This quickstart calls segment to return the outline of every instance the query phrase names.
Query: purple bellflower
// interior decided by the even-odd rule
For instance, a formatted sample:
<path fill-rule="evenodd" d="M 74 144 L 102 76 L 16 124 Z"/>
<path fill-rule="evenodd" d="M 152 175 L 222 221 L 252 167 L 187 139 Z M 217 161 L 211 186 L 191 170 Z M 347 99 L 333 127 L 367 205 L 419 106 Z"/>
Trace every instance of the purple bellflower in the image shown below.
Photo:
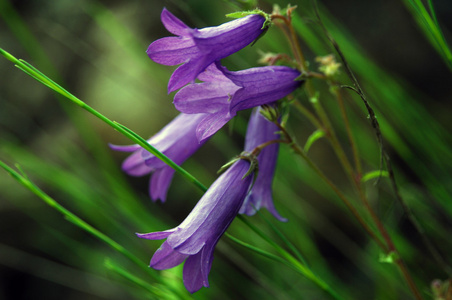
<path fill-rule="evenodd" d="M 200 121 L 204 119 L 205 115 L 203 114 L 190 115 L 186 114 L 180 114 L 169 123 L 160 131 L 147 141 L 148 143 L 167 156 L 177 164 L 181 164 L 202 146 L 203 142 L 199 143 L 196 134 L 196 129 Z M 111 148 L 118 151 L 133 152 L 122 164 L 122 170 L 132 176 L 143 176 L 151 173 L 149 189 L 150 198 L 154 201 L 160 199 L 163 203 L 166 200 L 167 192 L 172 180 L 175 170 L 147 151 L 138 145 L 120 146 L 114 145 L 110 145 Z"/>
<path fill-rule="evenodd" d="M 259 14 L 252 14 L 223 24 L 215 27 L 208 27 L 200 29 L 193 29 L 189 27 L 164 8 L 161 14 L 161 21 L 167 30 L 177 36 L 162 38 L 151 43 L 146 52 L 151 59 L 160 64 L 172 66 L 182 64 L 175 70 L 170 79 L 168 85 L 168 91 L 172 92 L 195 80 L 199 73 L 212 63 L 228 56 L 240 50 L 258 38 L 265 30 L 264 25 L 266 18 Z"/>
<path fill-rule="evenodd" d="M 185 260 L 183 275 L 184 285 L 191 294 L 203 287 L 209 287 L 208 276 L 212 264 L 214 248 L 221 237 L 236 216 L 252 183 L 253 175 L 248 175 L 250 164 L 247 160 L 240 159 L 235 163 L 213 183 L 184 221 L 177 227 L 169 230 L 144 234 L 136 234 L 141 238 L 153 240 L 167 239 L 155 253 L 151 259 L 150 266 L 155 269 L 160 270 L 172 268 L 180 264 Z"/>
<path fill-rule="evenodd" d="M 198 139 L 202 141 L 212 135 L 231 119 L 235 116 L 238 111 L 274 102 L 286 96 L 302 85 L 303 81 L 296 80 L 301 74 L 298 70 L 283 66 L 277 66 L 257 67 L 234 72 L 228 70 L 217 62 L 211 65 L 203 72 L 199 74 L 198 79 L 204 82 L 190 84 L 181 89 L 174 97 L 174 103 L 177 110 L 188 114 L 205 113 L 209 114 L 199 123 L 197 130 Z"/>
<path fill-rule="evenodd" d="M 251 190 L 247 196 L 239 212 L 250 216 L 255 214 L 261 207 L 265 207 L 271 214 L 280 221 L 285 222 L 288 220 L 282 217 L 277 211 L 274 205 L 272 197 L 272 183 L 275 170 L 279 147 L 279 143 L 275 143 L 264 147 L 257 157 L 258 161 L 259 171 L 257 177 Z M 245 151 L 251 152 L 256 147 L 266 142 L 279 139 L 279 128 L 273 123 L 269 121 L 260 113 L 261 109 L 260 107 L 252 111 L 248 126 L 245 141 Z"/>

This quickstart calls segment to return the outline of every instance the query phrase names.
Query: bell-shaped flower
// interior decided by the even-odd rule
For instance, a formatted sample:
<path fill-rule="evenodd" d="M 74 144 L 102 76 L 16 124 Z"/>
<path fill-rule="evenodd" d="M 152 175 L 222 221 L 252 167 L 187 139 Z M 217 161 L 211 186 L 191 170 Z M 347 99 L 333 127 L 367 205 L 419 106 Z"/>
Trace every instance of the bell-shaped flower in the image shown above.
<path fill-rule="evenodd" d="M 183 282 L 189 292 L 194 293 L 202 287 L 209 287 L 208 276 L 212 264 L 214 248 L 221 237 L 236 216 L 244 200 L 252 181 L 253 175 L 247 175 L 251 164 L 247 161 L 240 159 L 235 163 L 213 183 L 184 221 L 177 227 L 169 230 L 137 235 L 141 238 L 153 240 L 167 239 L 155 253 L 150 262 L 150 266 L 155 269 L 160 270 L 172 268 L 180 264 L 185 260 L 183 271 Z"/>
<path fill-rule="evenodd" d="M 181 64 L 172 75 L 169 81 L 168 90 L 170 92 L 174 91 L 195 80 L 199 73 L 212 63 L 228 56 L 238 51 L 254 41 L 264 32 L 265 28 L 266 18 L 260 14 L 252 14 L 223 24 L 215 27 L 208 27 L 200 29 L 193 29 L 189 27 L 164 8 L 161 14 L 161 21 L 167 30 L 177 36 L 162 38 L 151 43 L 147 50 L 148 56 L 154 61 L 160 64 L 173 66 Z"/>
<path fill-rule="evenodd" d="M 259 169 L 256 179 L 250 192 L 247 196 L 239 212 L 250 216 L 253 215 L 262 207 L 266 208 L 274 217 L 286 223 L 287 219 L 282 217 L 277 211 L 274 205 L 272 195 L 272 183 L 276 165 L 279 147 L 279 143 L 274 143 L 263 148 L 257 157 Z M 279 139 L 279 129 L 277 125 L 269 121 L 260 113 L 261 109 L 260 107 L 252 111 L 248 126 L 245 141 L 245 151 L 252 152 L 255 147 L 270 141 Z"/>
<path fill-rule="evenodd" d="M 257 67 L 234 72 L 228 70 L 217 62 L 211 65 L 203 72 L 199 74 L 198 79 L 204 82 L 190 84 L 181 89 L 174 97 L 174 103 L 177 110 L 188 114 L 205 113 L 209 114 L 199 124 L 197 130 L 198 139 L 202 141 L 212 135 L 231 119 L 235 116 L 238 111 L 274 102 L 286 96 L 302 85 L 303 81 L 297 80 L 301 73 L 297 70 L 286 66 L 275 66 Z"/>
<path fill-rule="evenodd" d="M 180 165 L 200 148 L 204 142 L 199 142 L 196 136 L 196 129 L 201 120 L 205 118 L 204 114 L 180 114 L 169 123 L 160 131 L 148 140 L 149 143 L 176 163 Z M 168 189 L 171 183 L 175 170 L 149 152 L 145 150 L 139 145 L 119 146 L 115 145 L 110 145 L 111 148 L 118 151 L 133 152 L 122 164 L 122 170 L 132 176 L 143 176 L 151 173 L 149 191 L 150 196 L 153 201 L 159 199 L 165 203 Z"/>

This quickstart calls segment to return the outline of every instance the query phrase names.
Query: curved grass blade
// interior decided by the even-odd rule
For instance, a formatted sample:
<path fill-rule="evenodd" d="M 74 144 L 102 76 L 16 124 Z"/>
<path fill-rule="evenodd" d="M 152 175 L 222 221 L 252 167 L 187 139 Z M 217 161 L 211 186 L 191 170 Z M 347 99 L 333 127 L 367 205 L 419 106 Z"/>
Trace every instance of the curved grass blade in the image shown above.
<path fill-rule="evenodd" d="M 9 60 L 13 62 L 17 67 L 32 77 L 76 104 L 89 112 L 125 136 L 141 146 L 174 169 L 188 180 L 198 186 L 202 190 L 206 192 L 207 188 L 193 176 L 147 142 L 136 133 L 124 126 L 111 120 L 72 94 L 56 83 L 44 74 L 30 64 L 22 60 L 16 58 L 6 51 L 0 48 L 0 53 Z"/>

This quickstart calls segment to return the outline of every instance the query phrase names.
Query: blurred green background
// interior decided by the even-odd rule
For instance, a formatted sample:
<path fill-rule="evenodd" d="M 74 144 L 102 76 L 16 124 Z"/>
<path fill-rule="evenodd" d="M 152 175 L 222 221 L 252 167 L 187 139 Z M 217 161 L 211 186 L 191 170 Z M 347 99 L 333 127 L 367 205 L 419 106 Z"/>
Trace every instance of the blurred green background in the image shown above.
<path fill-rule="evenodd" d="M 18 1 L 0 0 L 0 47 L 29 62 L 81 99 L 111 119 L 125 125 L 147 139 L 178 114 L 165 90 L 173 68 L 159 65 L 149 60 L 145 52 L 148 45 L 157 38 L 169 35 L 160 22 L 160 12 L 164 6 L 191 27 L 213 26 L 228 21 L 224 14 L 237 10 L 236 1 L 91 1 Z M 452 195 L 451 70 L 426 37 L 403 1 L 319 1 L 322 15 L 329 30 L 338 41 L 376 111 L 395 170 L 402 195 L 438 249 L 450 264 L 452 219 Z M 168 229 L 178 225 L 191 210 L 202 193 L 178 175 L 174 179 L 165 204 L 151 202 L 147 195 L 149 178 L 131 178 L 121 173 L 120 164 L 127 154 L 110 151 L 107 144 L 129 144 L 128 140 L 90 115 L 24 74 L 5 59 L 0 59 L 0 159 L 12 165 L 17 162 L 39 186 L 60 203 L 134 253 L 146 264 L 161 242 L 136 239 L 134 233 Z M 152 285 L 156 281 L 149 274 L 138 269 L 108 247 L 70 223 L 1 171 L 0 182 L 0 299 L 143 299 L 148 292 L 104 266 L 105 257 Z M 379 250 L 367 237 L 340 202 L 312 172 L 307 165 L 282 145 L 274 187 L 275 206 L 290 222 L 276 225 L 306 257 L 312 269 L 346 299 L 411 299 L 404 283 L 394 265 L 378 263 Z M 194 294 L 195 299 L 329 299 L 315 285 L 283 265 L 260 256 L 223 237 L 217 247 L 210 279 L 211 287 Z M 396 202 L 388 182 L 382 180 L 378 187 L 369 182 L 368 195 L 390 231 L 422 292 L 428 299 L 430 281 L 448 278 L 443 266 L 437 265 Z M 248 112 L 242 112 L 231 126 L 225 127 L 183 166 L 207 186 L 214 181 L 218 168 L 242 150 Z M 334 53 L 314 19 L 311 1 L 292 1 L 297 6 L 295 23 L 303 49 L 312 69 L 316 69 L 315 56 Z M 350 93 L 345 100 L 366 172 L 378 169 L 379 149 L 365 110 L 359 98 Z M 223 61 L 232 71 L 257 66 L 258 50 L 290 53 L 290 48 L 276 26 L 253 47 L 248 47 Z M 354 195 L 328 143 L 320 139 L 310 150 L 310 156 L 348 195 Z M 341 125 L 337 105 L 323 82 L 313 82 L 346 148 L 346 133 Z M 288 126 L 302 145 L 315 128 L 294 109 Z M 272 248 L 239 221 L 235 221 L 228 232 L 249 243 L 272 252 Z M 434 2 L 446 38 L 450 38 L 452 2 L 444 0 Z M 167 285 L 184 293 L 180 267 L 169 271 L 151 271 Z M 278 240 L 261 215 L 247 219 Z M 271 12 L 271 1 L 258 3 L 264 11 Z M 306 95 L 299 93 L 300 101 L 309 106 Z M 284 8 L 290 1 L 274 1 Z M 340 81 L 350 84 L 343 73 Z M 262 216 L 271 218 L 266 210 Z"/>

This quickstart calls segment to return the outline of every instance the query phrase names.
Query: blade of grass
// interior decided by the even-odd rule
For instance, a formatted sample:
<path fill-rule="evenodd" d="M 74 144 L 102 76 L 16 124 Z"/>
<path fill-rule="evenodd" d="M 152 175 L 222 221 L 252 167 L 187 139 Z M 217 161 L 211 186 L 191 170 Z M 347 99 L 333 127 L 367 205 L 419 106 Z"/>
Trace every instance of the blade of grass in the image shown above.
<path fill-rule="evenodd" d="M 316 275 L 305 265 L 299 261 L 270 238 L 268 236 L 247 220 L 243 216 L 239 215 L 238 218 L 267 242 L 279 253 L 283 256 L 285 261 L 294 268 L 301 274 L 307 278 L 312 281 L 323 290 L 330 294 L 333 298 L 338 299 L 342 299 L 336 292 L 332 290 L 330 286 Z M 243 244 L 247 243 L 242 242 Z"/>
<path fill-rule="evenodd" d="M 144 139 L 126 127 L 116 122 L 111 120 L 66 90 L 34 67 L 30 64 L 22 60 L 17 59 L 11 54 L 0 48 L 0 53 L 6 58 L 11 61 L 23 71 L 25 72 L 33 78 L 41 82 L 56 92 L 60 94 L 98 118 L 134 142 L 138 144 L 164 162 L 175 170 L 189 181 L 193 183 L 205 192 L 207 188 L 189 173 L 151 145 Z"/>
<path fill-rule="evenodd" d="M 25 173 L 21 171 L 21 173 L 17 172 L 0 160 L 0 167 L 2 168 L 18 182 L 44 201 L 47 204 L 62 214 L 65 218 L 67 220 L 100 240 L 141 268 L 155 280 L 159 282 L 160 277 L 148 267 L 146 263 L 142 262 L 138 257 L 133 254 L 121 245 L 116 242 L 112 239 L 93 227 L 61 205 L 38 187 L 29 179 Z M 185 295 L 181 295 L 178 291 L 172 291 L 184 299 L 188 299 Z"/>

